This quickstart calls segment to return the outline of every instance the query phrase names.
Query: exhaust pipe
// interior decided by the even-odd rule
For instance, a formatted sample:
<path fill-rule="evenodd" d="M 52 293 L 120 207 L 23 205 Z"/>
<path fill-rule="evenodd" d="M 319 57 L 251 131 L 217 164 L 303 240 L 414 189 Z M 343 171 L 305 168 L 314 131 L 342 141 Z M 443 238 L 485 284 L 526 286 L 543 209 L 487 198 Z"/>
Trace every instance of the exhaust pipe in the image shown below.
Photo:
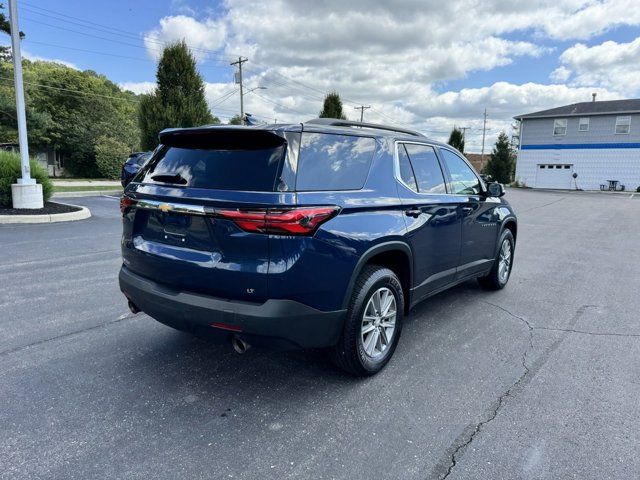
<path fill-rule="evenodd" d="M 130 300 L 128 300 L 128 307 L 133 314 L 136 314 L 140 312 L 141 310 Z"/>
<path fill-rule="evenodd" d="M 239 354 L 243 354 L 252 346 L 237 336 L 233 336 L 231 339 L 231 344 L 235 352 Z"/>

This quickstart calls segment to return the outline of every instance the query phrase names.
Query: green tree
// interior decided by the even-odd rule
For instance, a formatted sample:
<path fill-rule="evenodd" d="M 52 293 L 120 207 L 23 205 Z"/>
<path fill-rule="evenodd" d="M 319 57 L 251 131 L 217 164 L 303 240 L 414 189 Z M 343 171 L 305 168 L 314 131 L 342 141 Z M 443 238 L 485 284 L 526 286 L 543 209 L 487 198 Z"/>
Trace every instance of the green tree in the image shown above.
<path fill-rule="evenodd" d="M 95 148 L 98 139 L 104 136 L 113 138 L 127 145 L 130 150 L 138 150 L 140 135 L 137 122 L 138 97 L 131 92 L 123 92 L 117 85 L 93 71 L 79 71 L 57 63 L 23 60 L 23 67 L 25 82 L 25 95 L 29 145 L 32 153 L 42 147 L 50 147 L 62 154 L 67 172 L 78 176 L 100 176 L 96 163 Z M 0 83 L 0 142 L 17 142 L 17 128 L 13 82 Z M 0 62 L 0 78 L 13 78 L 13 68 L 11 62 Z"/>
<path fill-rule="evenodd" d="M 142 99 L 139 110 L 139 125 L 141 132 L 141 144 L 144 149 L 152 149 L 156 146 L 159 132 L 164 128 L 177 127 L 190 127 L 214 123 L 214 118 L 209 110 L 204 93 L 204 83 L 196 68 L 196 62 L 185 42 L 181 41 L 166 47 L 159 62 L 156 75 L 157 87 L 153 93 Z"/>
<path fill-rule="evenodd" d="M 464 154 L 465 141 L 463 131 L 455 126 L 451 132 L 448 142 L 449 145 L 452 146 L 462 153 Z"/>
<path fill-rule="evenodd" d="M 98 170 L 103 178 L 118 179 L 121 171 L 122 164 L 126 159 L 131 150 L 126 144 L 112 137 L 106 136 L 98 137 L 95 147 L 95 151 L 96 163 Z"/>
<path fill-rule="evenodd" d="M 342 102 L 338 93 L 334 91 L 326 95 L 324 102 L 322 111 L 318 114 L 320 118 L 326 118 L 347 119 L 343 112 L 343 107 Z"/>
<path fill-rule="evenodd" d="M 229 121 L 228 124 L 231 125 L 242 125 L 242 122 L 239 114 L 235 114 Z"/>
<path fill-rule="evenodd" d="M 483 173 L 490 175 L 494 181 L 502 183 L 507 183 L 511 182 L 515 168 L 515 157 L 511 148 L 508 137 L 505 132 L 501 132 L 495 144 L 489 160 L 484 168 Z"/>

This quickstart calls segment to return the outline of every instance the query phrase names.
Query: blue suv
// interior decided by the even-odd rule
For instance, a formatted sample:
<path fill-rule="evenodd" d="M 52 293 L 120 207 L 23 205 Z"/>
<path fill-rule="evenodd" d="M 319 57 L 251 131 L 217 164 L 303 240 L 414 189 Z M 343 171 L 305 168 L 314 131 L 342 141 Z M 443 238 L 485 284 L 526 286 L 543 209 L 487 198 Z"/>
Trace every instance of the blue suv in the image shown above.
<path fill-rule="evenodd" d="M 241 353 L 251 344 L 281 348 L 330 347 L 337 364 L 355 375 L 372 375 L 386 366 L 400 338 L 403 318 L 415 304 L 434 294 L 473 277 L 485 288 L 500 289 L 506 285 L 512 269 L 517 229 L 516 218 L 499 183 L 485 184 L 462 155 L 447 145 L 431 141 L 419 133 L 393 127 L 331 119 L 317 119 L 305 123 L 251 127 L 213 126 L 163 130 L 155 153 L 126 188 L 120 206 L 123 215 L 122 266 L 118 280 L 133 312 L 143 311 L 168 326 L 231 343 Z"/>

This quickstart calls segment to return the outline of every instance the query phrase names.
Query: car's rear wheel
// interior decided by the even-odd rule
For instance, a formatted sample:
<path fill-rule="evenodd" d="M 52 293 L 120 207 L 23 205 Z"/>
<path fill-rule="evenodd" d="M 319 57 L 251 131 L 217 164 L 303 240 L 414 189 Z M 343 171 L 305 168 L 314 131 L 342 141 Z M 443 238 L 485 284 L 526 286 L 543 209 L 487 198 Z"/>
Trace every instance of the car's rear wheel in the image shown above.
<path fill-rule="evenodd" d="M 399 280 L 393 271 L 383 267 L 372 265 L 364 268 L 357 280 L 351 298 L 343 331 L 338 344 L 334 347 L 333 356 L 338 366 L 355 375 L 362 376 L 374 375 L 388 363 L 397 345 L 401 331 L 404 307 L 402 287 Z"/>
<path fill-rule="evenodd" d="M 515 241 L 512 233 L 509 229 L 505 229 L 501 235 L 498 246 L 498 252 L 492 268 L 488 275 L 477 279 L 482 287 L 489 290 L 498 290 L 504 288 L 508 281 L 512 270 L 515 245 Z"/>

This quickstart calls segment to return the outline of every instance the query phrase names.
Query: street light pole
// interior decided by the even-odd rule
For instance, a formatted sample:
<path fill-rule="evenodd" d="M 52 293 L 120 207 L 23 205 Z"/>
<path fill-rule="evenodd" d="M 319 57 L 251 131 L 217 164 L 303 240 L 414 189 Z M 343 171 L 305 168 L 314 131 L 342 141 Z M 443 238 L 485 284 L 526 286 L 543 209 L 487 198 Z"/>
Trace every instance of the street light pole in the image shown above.
<path fill-rule="evenodd" d="M 16 100 L 16 106 L 21 164 L 21 178 L 17 178 L 17 184 L 12 184 L 12 194 L 13 208 L 27 208 L 32 209 L 43 208 L 42 186 L 36 183 L 35 179 L 31 178 L 28 147 L 26 119 L 20 44 L 20 35 L 18 26 L 17 5 L 17 0 L 9 0 L 10 25 L 14 74 L 14 84 Z"/>

